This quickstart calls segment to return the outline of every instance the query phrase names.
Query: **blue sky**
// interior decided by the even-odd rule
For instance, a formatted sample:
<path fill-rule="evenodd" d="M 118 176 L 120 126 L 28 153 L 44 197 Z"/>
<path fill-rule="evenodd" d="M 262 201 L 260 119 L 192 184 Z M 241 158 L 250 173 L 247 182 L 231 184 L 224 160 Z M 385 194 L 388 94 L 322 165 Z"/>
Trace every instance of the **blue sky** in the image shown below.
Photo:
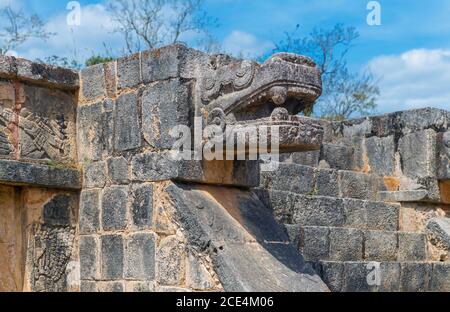
<path fill-rule="evenodd" d="M 209 15 L 218 19 L 220 26 L 210 30 L 228 53 L 237 53 L 242 50 L 245 55 L 254 56 L 271 51 L 274 42 L 282 38 L 284 31 L 293 30 L 298 23 L 306 34 L 315 27 L 332 28 L 337 22 L 356 27 L 360 35 L 348 57 L 350 68 L 355 71 L 360 71 L 369 67 L 380 79 L 381 95 L 379 103 L 379 112 L 387 112 L 402 109 L 430 106 L 450 109 L 450 0 L 411 1 L 403 0 L 379 0 L 381 7 L 382 26 L 369 26 L 366 22 L 368 0 L 285 0 L 281 1 L 269 0 L 205 0 L 205 9 Z M 49 22 L 49 27 L 60 34 L 46 43 L 38 42 L 30 42 L 17 51 L 22 56 L 29 58 L 41 58 L 50 54 L 65 55 L 73 54 L 74 43 L 78 46 L 77 55 L 82 58 L 95 52 L 104 52 L 103 42 L 114 49 L 121 46 L 121 38 L 110 33 L 111 24 L 104 9 L 104 1 L 92 0 L 80 0 L 82 11 L 82 25 L 71 33 L 65 23 L 67 1 L 57 0 L 11 0 L 37 13 Z M 0 0 L 0 4 L 6 0 Z"/>

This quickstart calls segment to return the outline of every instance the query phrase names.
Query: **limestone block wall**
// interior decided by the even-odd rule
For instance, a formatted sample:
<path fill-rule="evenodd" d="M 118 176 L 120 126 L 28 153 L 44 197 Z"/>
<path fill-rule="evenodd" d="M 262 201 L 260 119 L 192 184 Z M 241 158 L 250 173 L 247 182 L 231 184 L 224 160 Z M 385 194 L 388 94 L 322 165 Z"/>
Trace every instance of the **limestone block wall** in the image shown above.
<path fill-rule="evenodd" d="M 192 116 L 190 97 L 193 81 L 181 76 L 185 55 L 189 50 L 181 46 L 171 46 L 157 50 L 139 53 L 116 61 L 87 68 L 81 72 L 81 86 L 77 114 L 78 161 L 84 167 L 83 188 L 80 199 L 80 241 L 81 291 L 135 291 L 220 290 L 221 286 L 207 258 L 189 251 L 184 234 L 174 216 L 174 207 L 163 191 L 168 179 L 192 179 L 198 181 L 204 179 L 202 166 L 194 162 L 181 163 L 172 161 L 168 156 L 168 149 L 172 147 L 169 130 L 178 123 L 188 125 Z M 228 169 L 231 176 L 235 170 L 232 164 Z M 243 184 L 248 177 L 242 176 Z"/>

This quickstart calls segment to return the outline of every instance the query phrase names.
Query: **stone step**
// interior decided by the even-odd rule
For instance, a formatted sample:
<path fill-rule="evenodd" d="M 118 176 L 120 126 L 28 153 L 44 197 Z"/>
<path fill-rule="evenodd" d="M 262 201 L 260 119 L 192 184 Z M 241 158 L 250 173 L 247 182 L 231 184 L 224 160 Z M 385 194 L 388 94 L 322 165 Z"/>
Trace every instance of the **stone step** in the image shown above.
<path fill-rule="evenodd" d="M 383 179 L 380 176 L 358 172 L 332 169 L 322 169 L 301 165 L 285 163 L 280 163 L 277 170 L 268 172 L 261 172 L 260 187 L 271 190 L 288 191 L 293 193 L 309 195 L 318 195 L 334 197 L 351 198 L 369 200 L 373 201 L 378 200 L 378 193 L 386 190 Z"/>
<path fill-rule="evenodd" d="M 437 292 L 450 292 L 450 262 L 375 262 L 359 261 L 339 262 L 322 261 L 313 264 L 316 270 L 323 280 L 333 292 L 424 292 L 428 291 Z"/>
<path fill-rule="evenodd" d="M 381 202 L 370 201 L 354 199 L 309 195 L 300 195 L 289 192 L 258 189 L 254 189 L 257 196 L 265 203 L 267 207 L 272 209 L 276 218 L 280 223 L 287 224 L 293 224 L 303 226 L 319 226 L 352 228 L 366 230 L 395 231 L 399 231 L 399 215 L 400 205 Z"/>
<path fill-rule="evenodd" d="M 284 163 L 288 163 L 315 167 L 324 166 L 328 168 L 340 170 L 355 170 L 355 151 L 353 147 L 342 144 L 337 144 L 323 143 L 320 150 L 303 152 L 296 152 L 280 155 L 280 161 Z"/>
<path fill-rule="evenodd" d="M 427 260 L 427 238 L 425 234 L 417 233 L 363 230 L 352 228 L 286 225 L 291 241 L 298 249 L 307 261 L 423 261 Z"/>

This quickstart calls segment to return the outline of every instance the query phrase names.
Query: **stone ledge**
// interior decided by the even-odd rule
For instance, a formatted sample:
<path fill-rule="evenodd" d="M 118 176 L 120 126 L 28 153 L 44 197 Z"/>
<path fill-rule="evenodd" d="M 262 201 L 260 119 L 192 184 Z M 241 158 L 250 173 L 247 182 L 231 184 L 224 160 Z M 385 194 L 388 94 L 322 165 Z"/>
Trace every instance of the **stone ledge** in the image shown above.
<path fill-rule="evenodd" d="M 24 59 L 7 56 L 0 56 L 0 77 L 3 78 L 17 79 L 21 81 L 32 82 L 30 83 L 66 90 L 77 90 L 79 87 L 79 77 L 78 73 L 72 70 L 29 61 Z"/>
<path fill-rule="evenodd" d="M 81 182 L 80 173 L 78 170 L 69 168 L 57 168 L 45 165 L 26 163 L 16 161 L 0 160 L 0 183 L 15 185 L 38 186 L 51 188 L 76 190 L 81 189 Z"/>

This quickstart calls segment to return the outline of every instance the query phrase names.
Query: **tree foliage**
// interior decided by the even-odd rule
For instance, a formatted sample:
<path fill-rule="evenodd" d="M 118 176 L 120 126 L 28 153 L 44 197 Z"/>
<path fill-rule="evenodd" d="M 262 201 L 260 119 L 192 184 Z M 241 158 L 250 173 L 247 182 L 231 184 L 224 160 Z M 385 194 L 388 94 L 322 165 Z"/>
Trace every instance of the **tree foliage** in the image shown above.
<path fill-rule="evenodd" d="M 28 40 L 32 38 L 37 38 L 45 40 L 55 34 L 47 31 L 46 31 L 44 22 L 35 14 L 27 14 L 21 9 L 14 9 L 11 5 L 0 7 L 0 54 L 5 54 L 16 49 Z"/>
<path fill-rule="evenodd" d="M 115 32 L 122 34 L 124 38 L 127 52 L 132 53 L 144 49 L 153 49 L 168 44 L 177 43 L 181 41 L 184 35 L 188 35 L 192 36 L 199 35 L 199 42 L 204 46 L 209 47 L 213 45 L 213 41 L 208 33 L 207 28 L 218 23 L 215 20 L 209 17 L 202 9 L 203 0 L 109 0 L 107 6 L 113 20 L 117 25 Z"/>
<path fill-rule="evenodd" d="M 368 71 L 361 73 L 351 73 L 348 68 L 346 59 L 349 49 L 351 49 L 353 42 L 360 36 L 354 27 L 345 27 L 341 24 L 337 24 L 331 29 L 314 29 L 308 36 L 301 36 L 299 24 L 294 31 L 290 33 L 286 31 L 284 39 L 277 43 L 274 52 L 291 52 L 310 56 L 314 59 L 322 75 L 323 85 L 323 94 L 316 104 L 316 110 L 314 114 L 324 118 L 333 119 L 346 119 L 355 116 L 367 115 L 373 113 L 377 106 L 376 101 L 379 94 L 379 89 L 373 75 Z"/>

